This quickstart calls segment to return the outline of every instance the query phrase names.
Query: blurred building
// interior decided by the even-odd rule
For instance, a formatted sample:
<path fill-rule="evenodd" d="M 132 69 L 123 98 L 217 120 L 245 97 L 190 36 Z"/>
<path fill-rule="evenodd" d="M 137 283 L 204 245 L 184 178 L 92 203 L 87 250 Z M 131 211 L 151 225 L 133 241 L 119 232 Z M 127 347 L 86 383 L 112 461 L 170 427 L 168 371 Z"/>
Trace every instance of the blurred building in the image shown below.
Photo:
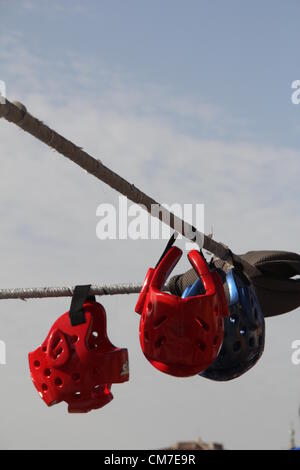
<path fill-rule="evenodd" d="M 163 449 L 164 450 L 216 450 L 224 450 L 223 444 L 211 442 L 213 443 L 208 443 L 204 442 L 199 438 L 198 440 L 194 441 L 188 441 L 178 442 L 170 447 Z"/>

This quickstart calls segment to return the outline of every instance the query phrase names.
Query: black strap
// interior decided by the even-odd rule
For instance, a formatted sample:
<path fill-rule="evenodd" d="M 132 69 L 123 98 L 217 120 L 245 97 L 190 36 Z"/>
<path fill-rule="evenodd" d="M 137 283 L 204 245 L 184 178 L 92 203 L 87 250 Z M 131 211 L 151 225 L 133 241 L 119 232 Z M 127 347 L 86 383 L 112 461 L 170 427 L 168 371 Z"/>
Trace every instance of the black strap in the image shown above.
<path fill-rule="evenodd" d="M 72 326 L 79 325 L 86 322 L 84 310 L 83 306 L 86 301 L 95 301 L 95 297 L 89 295 L 91 285 L 83 285 L 75 287 L 73 295 L 69 312 L 70 321 Z"/>
<path fill-rule="evenodd" d="M 162 254 L 155 267 L 157 267 L 166 254 L 170 249 L 173 245 L 178 235 L 177 231 L 176 233 L 175 231 L 170 238 L 165 248 L 163 253 Z"/>

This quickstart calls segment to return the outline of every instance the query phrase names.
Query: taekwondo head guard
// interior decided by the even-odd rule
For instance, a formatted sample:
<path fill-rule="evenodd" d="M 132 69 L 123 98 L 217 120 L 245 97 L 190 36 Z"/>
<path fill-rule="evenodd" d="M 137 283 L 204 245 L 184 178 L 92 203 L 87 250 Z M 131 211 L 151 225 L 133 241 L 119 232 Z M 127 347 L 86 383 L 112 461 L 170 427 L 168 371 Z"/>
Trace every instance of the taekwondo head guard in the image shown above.
<path fill-rule="evenodd" d="M 224 320 L 224 341 L 222 347 L 218 356 L 214 363 L 200 375 L 206 378 L 218 381 L 227 381 L 239 377 L 253 367 L 260 358 L 264 350 L 265 336 L 265 326 L 264 317 L 253 286 L 233 269 L 226 274 L 226 282 L 229 295 L 229 304 L 230 316 Z"/>
<path fill-rule="evenodd" d="M 32 380 L 39 394 L 44 401 L 49 406 L 65 401 L 68 405 L 69 413 L 86 412 L 103 407 L 112 400 L 111 387 L 112 383 L 121 383 L 129 380 L 128 363 L 128 354 L 127 349 L 120 349 L 112 345 L 107 336 L 106 323 L 106 314 L 103 306 L 96 302 L 94 298 L 88 297 L 90 286 L 76 286 L 74 293 L 70 311 L 62 315 L 54 324 L 44 342 L 33 352 L 29 353 L 29 362 Z"/>
<path fill-rule="evenodd" d="M 223 318 L 229 314 L 222 283 L 217 272 L 211 272 L 202 254 L 196 250 L 190 251 L 188 255 L 189 260 L 203 284 L 204 292 L 198 295 L 187 298 L 182 298 L 163 291 L 164 283 L 182 255 L 182 251 L 178 247 L 167 248 L 154 270 L 152 267 L 148 271 L 135 309 L 137 313 L 141 314 L 140 325 L 140 342 L 144 355 L 152 365 L 162 372 L 179 377 L 186 377 L 195 375 L 204 370 L 216 359 L 222 343 L 224 330 Z"/>

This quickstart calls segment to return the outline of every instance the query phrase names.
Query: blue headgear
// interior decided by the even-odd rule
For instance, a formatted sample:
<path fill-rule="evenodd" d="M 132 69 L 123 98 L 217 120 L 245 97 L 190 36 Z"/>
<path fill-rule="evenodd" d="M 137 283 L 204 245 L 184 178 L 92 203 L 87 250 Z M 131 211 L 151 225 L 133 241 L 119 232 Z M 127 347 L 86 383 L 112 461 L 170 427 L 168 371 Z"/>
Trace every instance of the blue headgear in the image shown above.
<path fill-rule="evenodd" d="M 264 317 L 253 286 L 239 276 L 233 268 L 226 276 L 226 281 L 229 293 L 229 299 L 228 303 L 230 312 L 230 317 L 224 319 L 224 341 L 218 356 L 211 366 L 199 375 L 206 378 L 217 381 L 227 381 L 239 377 L 255 365 L 263 353 L 265 340 L 265 326 Z M 201 280 L 197 279 L 193 285 L 186 288 L 182 297 L 187 297 L 199 294 L 202 288 Z"/>

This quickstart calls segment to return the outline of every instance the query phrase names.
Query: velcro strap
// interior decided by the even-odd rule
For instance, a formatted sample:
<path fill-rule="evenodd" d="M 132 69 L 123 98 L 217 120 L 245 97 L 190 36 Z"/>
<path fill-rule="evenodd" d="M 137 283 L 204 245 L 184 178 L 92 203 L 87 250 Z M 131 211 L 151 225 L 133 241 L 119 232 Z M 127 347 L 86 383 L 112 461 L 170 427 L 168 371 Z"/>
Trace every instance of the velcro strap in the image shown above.
<path fill-rule="evenodd" d="M 73 295 L 69 312 L 70 321 L 72 326 L 80 325 L 86 322 L 86 320 L 83 306 L 89 298 L 89 294 L 91 285 L 83 285 L 75 287 Z"/>

